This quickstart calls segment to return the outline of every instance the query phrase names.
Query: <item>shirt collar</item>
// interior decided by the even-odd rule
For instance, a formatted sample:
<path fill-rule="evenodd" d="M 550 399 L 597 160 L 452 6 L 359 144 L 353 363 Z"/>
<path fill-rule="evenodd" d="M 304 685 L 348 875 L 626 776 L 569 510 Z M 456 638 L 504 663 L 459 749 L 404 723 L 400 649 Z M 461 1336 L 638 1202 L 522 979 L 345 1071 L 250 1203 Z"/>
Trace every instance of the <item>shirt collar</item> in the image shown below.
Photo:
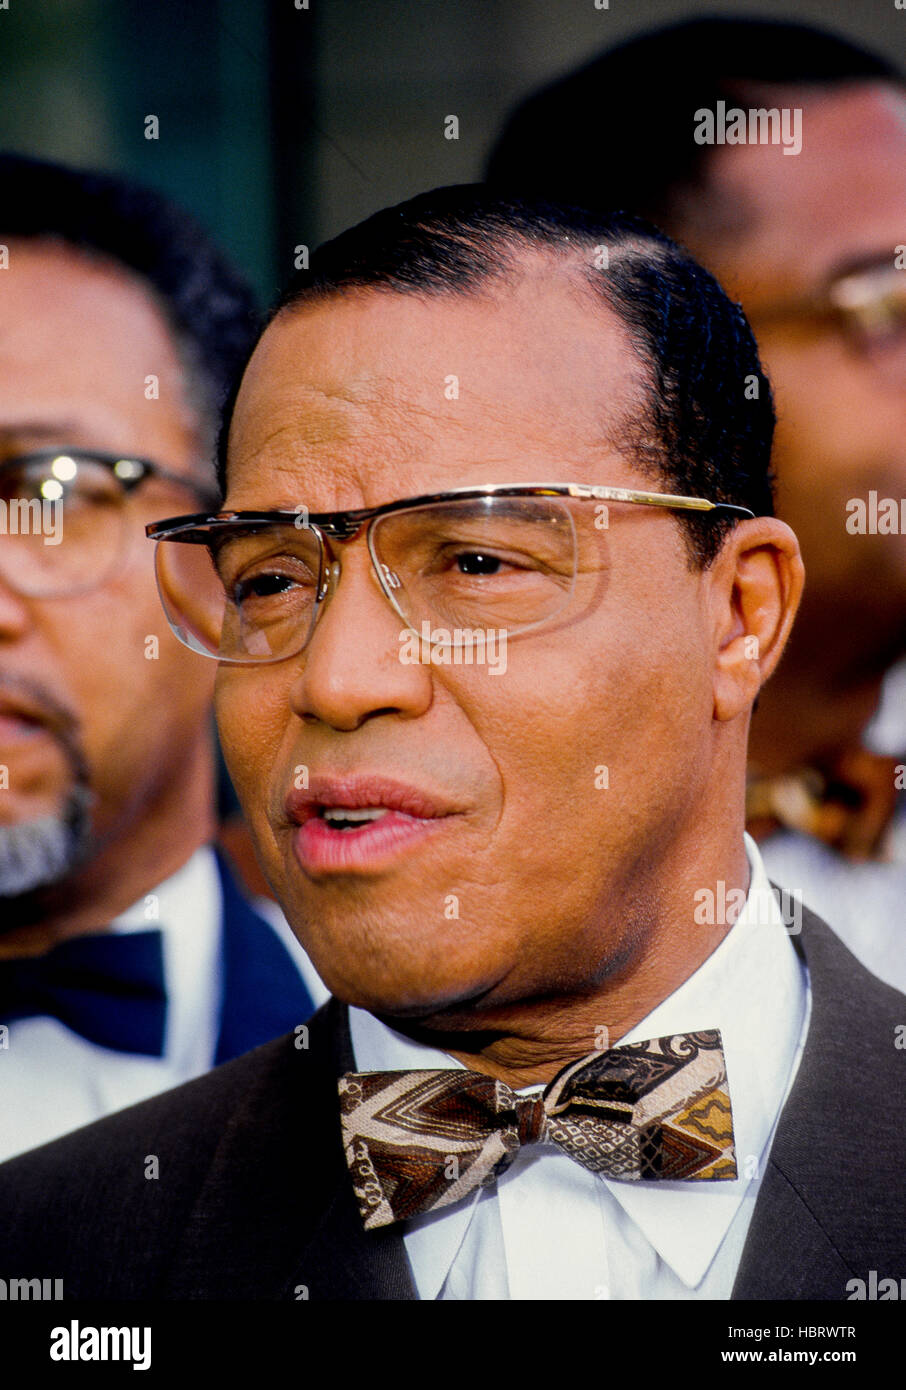
<path fill-rule="evenodd" d="M 695 1184 L 694 1222 L 690 1222 L 689 1183 L 626 1183 L 604 1180 L 610 1193 L 686 1286 L 695 1287 L 703 1278 L 738 1211 L 751 1181 L 759 1175 L 800 1055 L 808 997 L 807 976 L 788 937 L 796 922 L 787 927 L 754 840 L 744 835 L 750 870 L 749 890 L 738 919 L 716 949 L 690 977 L 618 1042 L 628 1043 L 681 1033 L 718 1028 L 722 1036 L 733 1115 L 738 1174 L 736 1181 Z M 413 1041 L 361 1009 L 349 1008 L 353 1052 L 360 1070 L 462 1069 L 462 1064 L 442 1051 Z M 471 1218 L 474 1202 L 442 1211 L 420 1223 L 415 1239 L 443 1241 L 452 1263 Z"/>
<path fill-rule="evenodd" d="M 695 1226 L 690 1232 L 687 1183 L 630 1184 L 606 1181 L 607 1188 L 661 1256 L 687 1286 L 694 1287 L 702 1280 L 729 1228 L 752 1181 L 758 1178 L 801 1052 L 808 995 L 807 975 L 789 939 L 797 920 L 787 926 L 769 882 L 756 843 L 746 833 L 745 842 L 751 877 L 745 904 L 732 929 L 696 971 L 619 1041 L 625 1043 L 717 1027 L 721 1031 L 733 1117 L 738 1178 L 734 1181 L 695 1184 Z"/>
<path fill-rule="evenodd" d="M 211 901 L 218 902 L 220 895 L 219 878 L 214 850 L 209 846 L 202 846 L 173 874 L 122 912 L 111 923 L 108 930 L 120 934 L 159 928 L 165 930 L 178 924 L 188 931 L 202 904 Z"/>

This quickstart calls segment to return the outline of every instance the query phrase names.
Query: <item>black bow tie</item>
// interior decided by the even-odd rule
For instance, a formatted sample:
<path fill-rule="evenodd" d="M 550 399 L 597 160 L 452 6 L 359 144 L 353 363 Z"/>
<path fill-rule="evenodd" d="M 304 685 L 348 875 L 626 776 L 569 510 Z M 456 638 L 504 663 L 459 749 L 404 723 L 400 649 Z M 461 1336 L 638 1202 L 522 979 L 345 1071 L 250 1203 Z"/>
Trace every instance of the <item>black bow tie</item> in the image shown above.
<path fill-rule="evenodd" d="M 51 1015 L 93 1043 L 122 1052 L 162 1056 L 166 1015 L 162 938 L 159 929 L 124 934 L 102 933 L 68 939 L 42 956 L 0 960 L 0 1021 L 8 1022 L 37 1015 Z"/>

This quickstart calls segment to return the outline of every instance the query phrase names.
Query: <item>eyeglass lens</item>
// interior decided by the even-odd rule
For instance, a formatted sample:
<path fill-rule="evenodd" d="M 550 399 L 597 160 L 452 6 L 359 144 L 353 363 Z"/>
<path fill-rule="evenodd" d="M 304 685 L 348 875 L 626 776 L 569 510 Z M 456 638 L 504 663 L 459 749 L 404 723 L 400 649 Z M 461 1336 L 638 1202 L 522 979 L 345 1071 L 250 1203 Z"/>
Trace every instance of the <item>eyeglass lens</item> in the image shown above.
<path fill-rule="evenodd" d="M 902 348 L 906 340 L 906 270 L 890 265 L 852 274 L 837 282 L 831 292 L 831 300 L 842 315 L 852 336 L 862 350 L 873 356 L 880 356 L 892 349 Z"/>
<path fill-rule="evenodd" d="M 99 462 L 63 454 L 0 469 L 0 568 L 16 591 L 37 597 L 76 593 L 96 586 L 106 578 L 115 566 L 121 552 L 125 521 L 124 492 L 112 471 Z"/>
<path fill-rule="evenodd" d="M 560 501 L 538 498 L 494 497 L 447 501 L 385 514 L 374 521 L 369 538 L 371 555 L 386 595 L 405 624 L 421 635 L 426 626 L 439 642 L 445 635 L 493 629 L 514 633 L 550 620 L 567 605 L 576 579 L 576 532 L 570 509 Z M 158 582 L 168 620 L 179 638 L 196 650 L 233 662 L 275 661 L 301 651 L 312 634 L 323 577 L 317 535 L 305 526 L 224 522 L 194 531 L 195 543 L 163 540 L 155 546 Z"/>

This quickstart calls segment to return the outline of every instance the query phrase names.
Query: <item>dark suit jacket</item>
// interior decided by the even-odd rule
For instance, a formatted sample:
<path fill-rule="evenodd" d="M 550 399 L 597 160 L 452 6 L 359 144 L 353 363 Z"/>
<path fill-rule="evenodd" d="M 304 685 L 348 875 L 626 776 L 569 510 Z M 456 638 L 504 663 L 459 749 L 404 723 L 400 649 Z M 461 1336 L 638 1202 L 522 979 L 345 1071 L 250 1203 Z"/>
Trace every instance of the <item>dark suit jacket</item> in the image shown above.
<path fill-rule="evenodd" d="M 410 1299 L 415 1296 L 402 1237 L 397 1227 L 363 1231 L 341 1150 L 336 1077 L 353 1066 L 345 1007 L 332 1000 L 312 1019 L 306 1050 L 291 1034 L 190 1083 L 0 1166 L 0 1276 L 63 1277 L 66 1298 L 251 1299 Z M 906 1210 L 902 1180 L 906 1164 L 906 1053 L 895 1047 L 895 1027 L 906 1023 L 906 997 L 872 977 L 819 920 L 806 913 L 801 936 L 792 939 L 807 961 L 813 993 L 812 1016 L 801 1066 L 775 1136 L 733 1292 L 735 1299 L 846 1299 L 846 1281 L 875 1269 L 880 1277 L 906 1277 Z M 159 1159 L 159 1177 L 144 1176 L 150 1155 Z"/>

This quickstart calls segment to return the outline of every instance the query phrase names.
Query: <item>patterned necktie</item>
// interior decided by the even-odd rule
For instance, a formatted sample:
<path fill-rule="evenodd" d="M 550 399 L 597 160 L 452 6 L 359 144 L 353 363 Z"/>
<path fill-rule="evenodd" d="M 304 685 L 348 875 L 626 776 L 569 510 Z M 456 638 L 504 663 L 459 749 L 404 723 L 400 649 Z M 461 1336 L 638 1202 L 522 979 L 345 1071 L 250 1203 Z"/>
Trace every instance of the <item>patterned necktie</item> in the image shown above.
<path fill-rule="evenodd" d="M 0 1023 L 38 1015 L 52 1016 L 93 1043 L 122 1052 L 161 1056 L 163 1052 L 166 1011 L 162 941 L 159 929 L 129 933 L 102 933 L 70 938 L 41 956 L 0 960 Z"/>
<path fill-rule="evenodd" d="M 442 1208 L 481 1186 L 489 1186 L 510 1166 L 522 1145 L 551 1141 L 595 1175 L 618 1180 L 733 1180 L 737 1175 L 731 1110 L 720 1032 L 712 1030 L 660 1038 L 598 1051 L 567 1065 L 539 1095 L 522 1096 L 492 1077 L 465 1070 L 348 1073 L 339 1080 L 341 1122 L 346 1156 L 365 1229 L 372 1229 Z"/>

